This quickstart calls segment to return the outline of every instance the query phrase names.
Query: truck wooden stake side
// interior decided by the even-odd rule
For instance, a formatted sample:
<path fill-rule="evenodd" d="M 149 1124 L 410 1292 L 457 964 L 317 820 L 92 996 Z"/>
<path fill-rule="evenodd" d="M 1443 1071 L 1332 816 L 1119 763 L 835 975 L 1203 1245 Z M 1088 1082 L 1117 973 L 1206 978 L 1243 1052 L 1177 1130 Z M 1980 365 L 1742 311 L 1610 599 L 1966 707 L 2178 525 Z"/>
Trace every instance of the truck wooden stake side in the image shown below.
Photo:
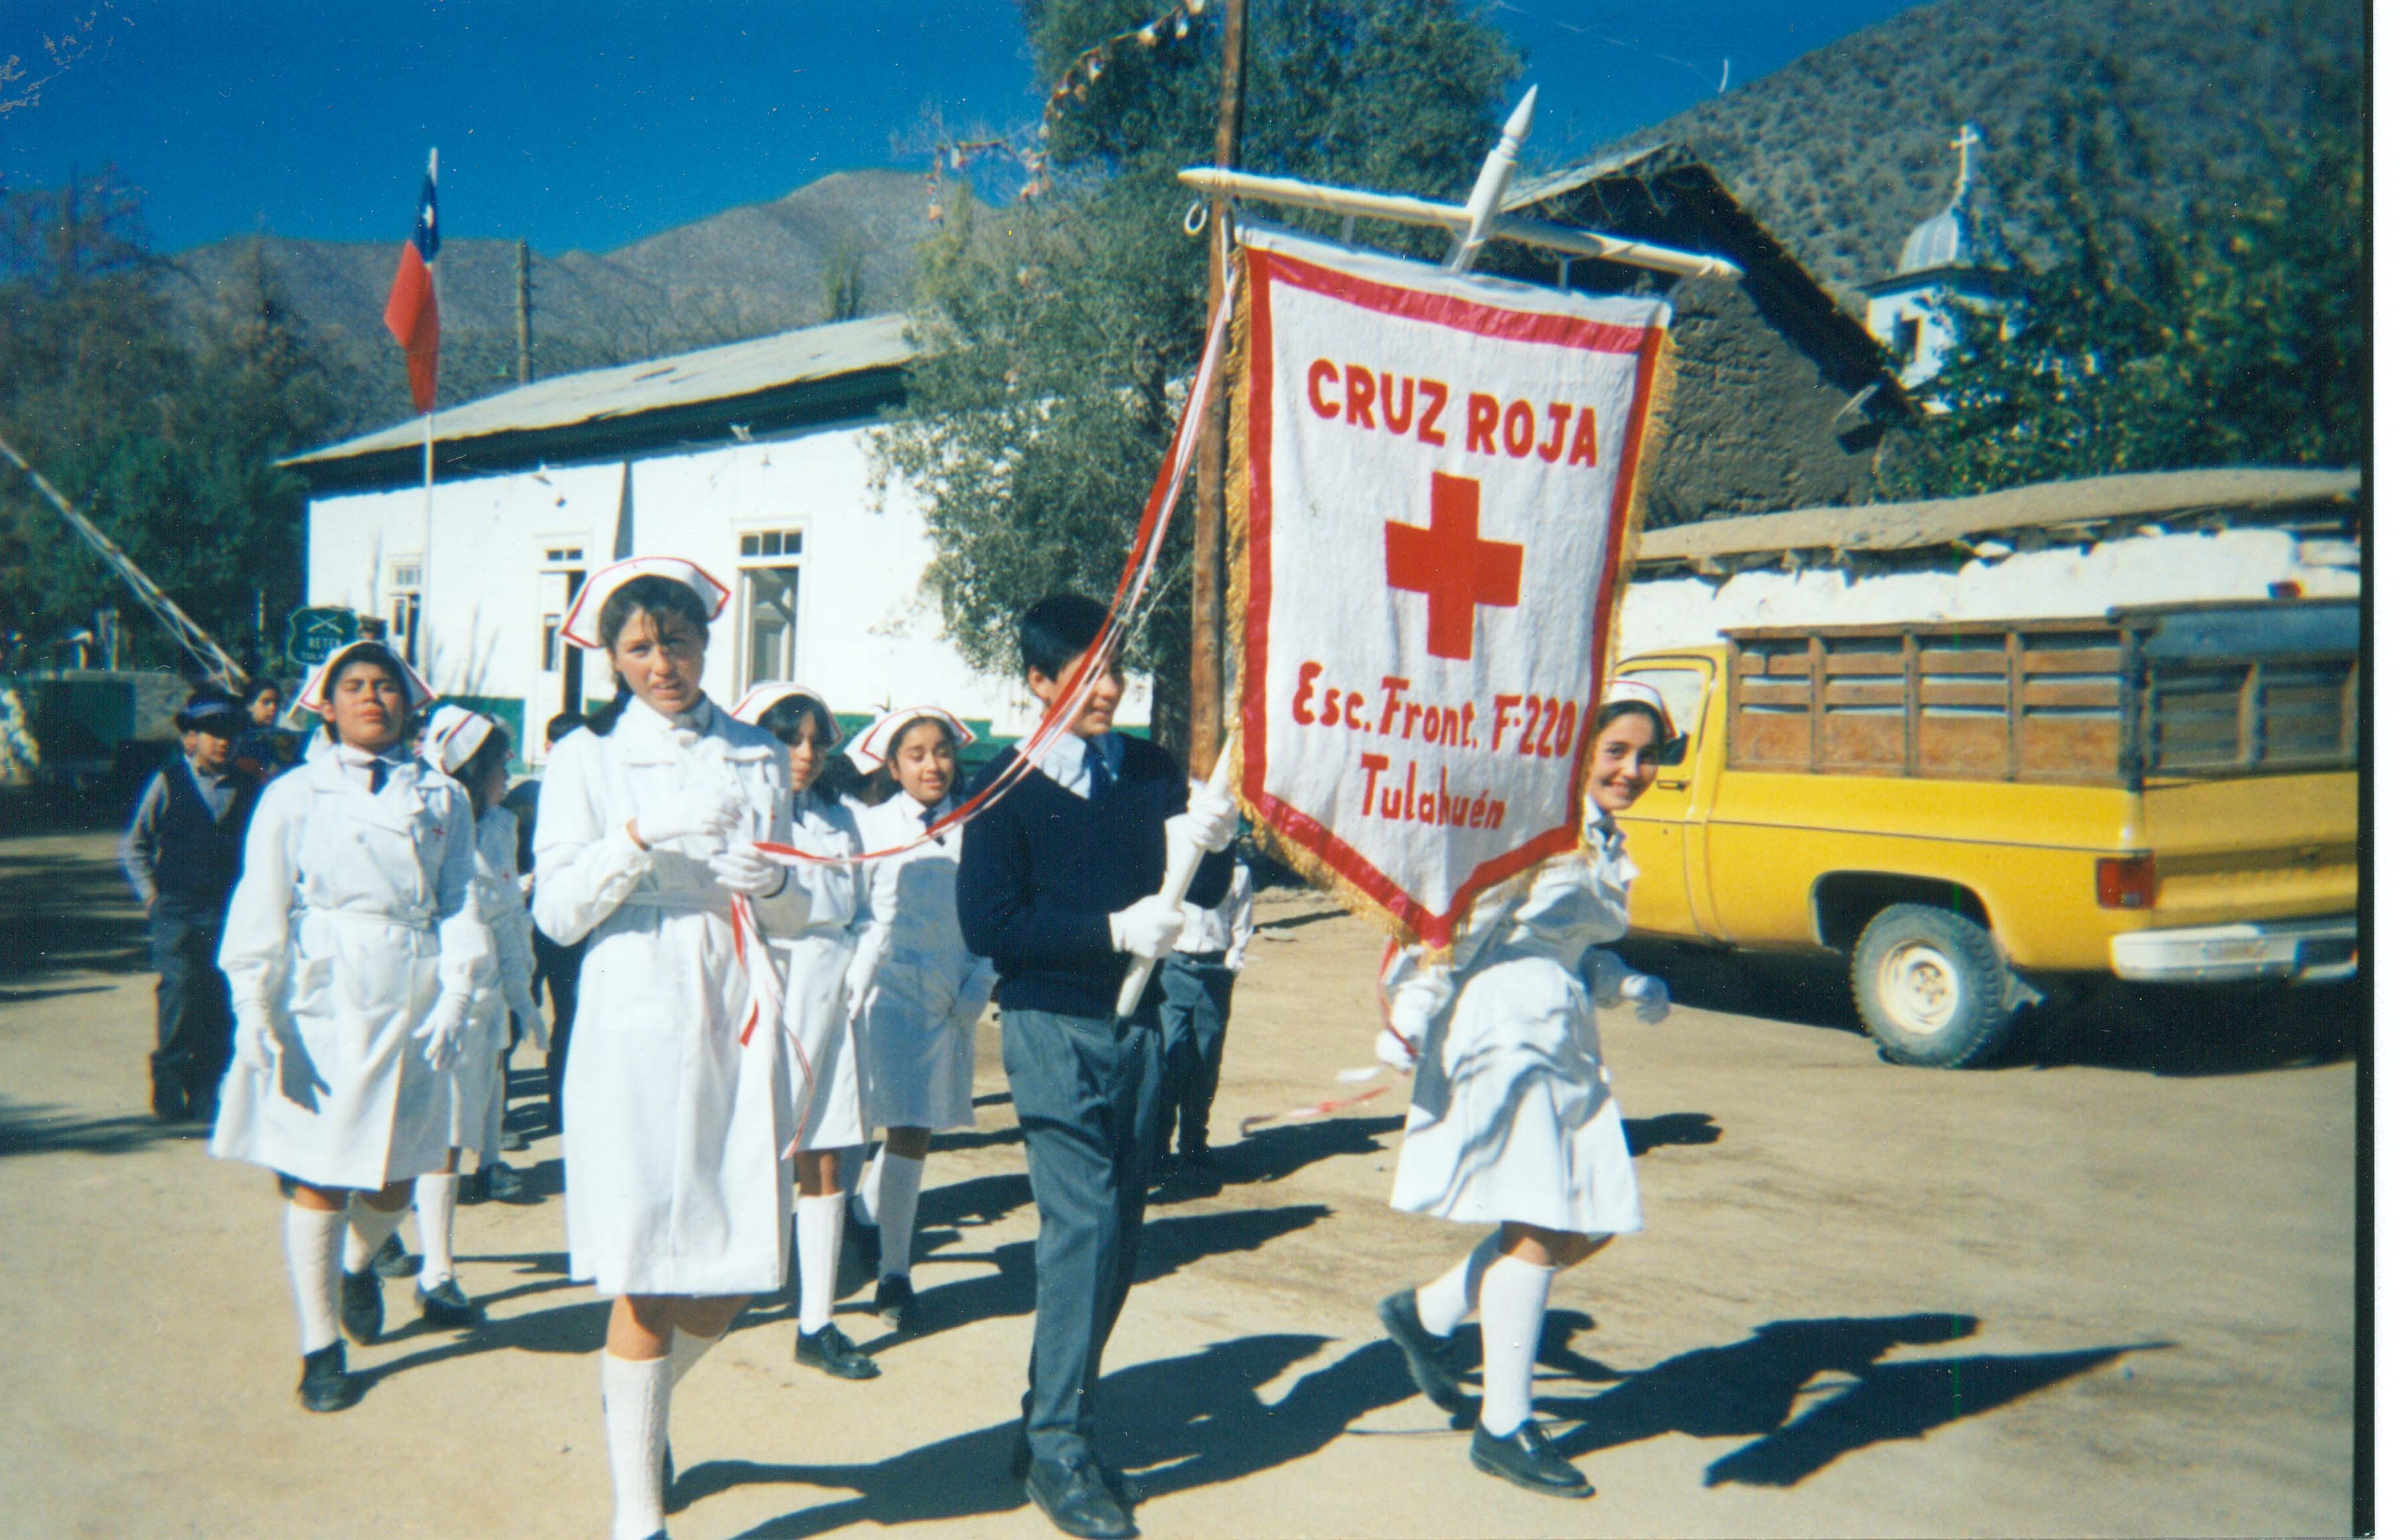
<path fill-rule="evenodd" d="M 1829 949 L 1848 955 L 1861 1018 L 1892 1059 L 1960 1068 L 1997 1055 L 2025 1004 L 2078 974 L 2155 983 L 2349 978 L 2357 970 L 2359 617 L 2355 599 L 2243 602 L 2117 609 L 2100 619 L 1760 628 L 1728 633 L 1725 644 L 1647 653 L 1619 667 L 1662 690 L 1684 737 L 1653 791 L 1621 820 L 1642 876 L 1631 895 L 1635 931 L 1654 937 L 1767 950 Z"/>

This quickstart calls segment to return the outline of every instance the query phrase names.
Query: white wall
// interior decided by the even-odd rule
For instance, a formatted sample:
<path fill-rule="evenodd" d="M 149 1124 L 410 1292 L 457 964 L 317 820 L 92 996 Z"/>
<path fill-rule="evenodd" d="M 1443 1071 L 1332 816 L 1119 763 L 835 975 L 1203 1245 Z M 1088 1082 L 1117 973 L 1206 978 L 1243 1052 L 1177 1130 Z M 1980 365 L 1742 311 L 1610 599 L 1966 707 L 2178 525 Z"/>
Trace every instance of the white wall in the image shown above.
<path fill-rule="evenodd" d="M 2118 606 L 2267 597 L 2269 583 L 2292 580 L 2308 598 L 2359 594 L 2358 548 L 2349 542 L 2304 539 L 2281 530 L 2250 528 L 2216 533 L 2162 533 L 1970 560 L 1957 570 L 1876 571 L 1870 557 L 1848 570 L 1831 566 L 1747 571 L 1725 579 L 1682 575 L 1638 578 L 1630 587 L 1618 639 L 1620 656 L 1720 640 L 1725 628 L 1920 620 L 2091 617 Z"/>
<path fill-rule="evenodd" d="M 933 552 L 912 490 L 874 478 L 870 424 L 848 423 L 761 442 L 637 458 L 631 463 L 632 553 L 683 555 L 740 593 L 741 536 L 759 530 L 802 530 L 797 674 L 847 713 L 926 701 L 1017 732 L 1034 719 L 1020 685 L 973 671 L 944 635 L 937 606 L 920 585 Z M 436 484 L 426 645 L 419 657 L 437 690 L 517 700 L 556 680 L 539 673 L 545 550 L 580 545 L 589 572 L 611 560 L 628 468 L 613 463 L 472 478 Z M 422 488 L 319 497 L 310 503 L 309 602 L 390 615 L 392 561 L 422 552 L 425 516 Z M 739 695 L 743 641 L 733 605 L 713 631 L 704 687 L 727 704 Z M 605 701 L 612 687 L 605 661 L 593 654 L 585 661 L 587 697 Z M 528 711 L 535 721 L 557 708 L 546 695 Z"/>

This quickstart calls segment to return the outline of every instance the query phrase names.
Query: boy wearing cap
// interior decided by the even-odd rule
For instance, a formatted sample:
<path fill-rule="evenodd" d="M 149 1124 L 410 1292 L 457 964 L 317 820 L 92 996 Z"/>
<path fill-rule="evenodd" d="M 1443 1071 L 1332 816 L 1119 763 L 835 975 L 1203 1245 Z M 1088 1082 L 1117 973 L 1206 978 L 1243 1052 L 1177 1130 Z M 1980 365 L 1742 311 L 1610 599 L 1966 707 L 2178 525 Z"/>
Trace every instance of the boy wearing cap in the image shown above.
<path fill-rule="evenodd" d="M 157 973 L 157 1047 L 151 1056 L 152 1110 L 164 1122 L 213 1119 L 218 1083 L 231 1055 L 232 1018 L 226 979 L 216 963 L 226 907 L 240 869 L 243 841 L 260 787 L 234 765 L 234 745 L 250 722 L 239 701 L 223 690 L 205 687 L 195 691 L 176 716 L 183 749 L 149 781 L 120 848 L 122 865 L 148 913 L 153 963 Z"/>
<path fill-rule="evenodd" d="M 1032 606 L 1020 622 L 1018 639 L 1029 688 L 1048 708 L 1072 708 L 1062 733 L 963 830 L 956 896 L 967 947 L 994 963 L 1002 1015 L 1003 1060 L 1021 1128 L 1038 1214 L 1035 1327 L 1024 1424 L 1013 1463 L 1030 1495 L 1063 1533 L 1098 1537 L 1134 1535 L 1123 1479 L 1098 1457 L 1093 1400 L 1102 1352 L 1131 1285 L 1160 1111 L 1162 987 L 1154 977 L 1132 1015 L 1118 1016 L 1115 1002 L 1129 961 L 1166 955 L 1184 928 L 1183 906 L 1161 893 L 1170 834 L 1207 852 L 1188 896 L 1204 906 L 1220 903 L 1228 886 L 1238 811 L 1224 794 L 1190 784 L 1176 759 L 1156 746 L 1111 730 L 1124 687 L 1102 605 L 1082 595 L 1057 594 Z M 1012 771 L 1014 751 L 988 765 L 970 796 Z M 1087 667 L 1096 674 L 1079 706 L 1070 700 Z"/>

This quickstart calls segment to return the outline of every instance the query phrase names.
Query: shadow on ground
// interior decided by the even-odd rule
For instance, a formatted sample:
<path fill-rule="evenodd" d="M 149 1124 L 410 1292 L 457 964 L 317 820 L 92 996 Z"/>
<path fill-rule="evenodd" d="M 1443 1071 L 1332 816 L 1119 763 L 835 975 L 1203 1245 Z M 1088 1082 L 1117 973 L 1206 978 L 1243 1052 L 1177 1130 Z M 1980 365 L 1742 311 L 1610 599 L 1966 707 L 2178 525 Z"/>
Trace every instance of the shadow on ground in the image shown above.
<path fill-rule="evenodd" d="M 136 974 L 149 970 L 147 921 L 115 860 L 58 853 L 18 852 L 0 842 L 0 1003 L 28 1001 L 73 990 L 57 988 L 55 982 L 79 973 Z"/>
<path fill-rule="evenodd" d="M 0 1157 L 72 1152 L 89 1154 L 119 1154 L 141 1151 L 161 1142 L 207 1138 L 208 1126 L 198 1123 L 166 1124 L 148 1114 L 99 1116 L 79 1115 L 51 1104 L 18 1103 L 0 1097 Z"/>
<path fill-rule="evenodd" d="M 1589 1398 L 1541 1397 L 1542 1411 L 1563 1422 L 1556 1441 L 1571 1458 L 1672 1431 L 1700 1438 L 1750 1439 L 1706 1468 L 1705 1483 L 1793 1487 L 1846 1454 L 1891 1439 L 1915 1439 L 2161 1343 L 2127 1344 L 2061 1353 L 1970 1356 L 1888 1364 L 1878 1361 L 1895 1347 L 1953 1342 L 1977 1329 L 1974 1317 L 1946 1315 L 1771 1322 L 1740 1342 L 1686 1354 L 1628 1375 L 1575 1352 L 1569 1341 L 1590 1318 L 1561 1312 L 1546 1330 L 1541 1364 L 1578 1379 L 1614 1383 Z M 1133 1366 L 1105 1377 L 1099 1390 L 1100 1452 L 1128 1470 L 1141 1500 L 1235 1481 L 1320 1451 L 1369 1413 L 1415 1396 L 1396 1347 L 1378 1340 L 1300 1377 L 1273 1402 L 1261 1390 L 1326 1346 L 1327 1337 L 1285 1332 L 1234 1339 L 1182 1356 Z M 745 1540 L 799 1540 L 861 1522 L 886 1526 L 963 1519 L 1018 1508 L 1026 1500 L 1005 1467 L 1016 1424 L 1009 1420 L 862 1465 L 712 1461 L 687 1469 L 675 1485 L 678 1507 L 749 1484 L 826 1488 L 824 1498 L 745 1532 Z M 1465 1475 L 1464 1439 L 1442 1434 L 1435 1458 L 1454 1458 Z M 1841 1388 L 1822 1392 L 1811 1383 L 1826 1373 L 1848 1378 Z M 1434 1429 L 1413 1427 L 1371 1436 L 1423 1437 Z"/>
<path fill-rule="evenodd" d="M 2067 980 L 2050 1003 L 2023 1017 L 2014 1040 L 1990 1068 L 2091 1067 L 2175 1077 L 2236 1074 L 2355 1060 L 2368 1030 L 2364 991 L 2354 983 L 2305 987 L 2281 985 L 2135 986 L 2107 978 Z M 1665 976 L 1678 1005 L 1766 1018 L 1854 1036 L 1861 1056 L 1876 1051 L 1860 1025 L 1845 961 L 1834 958 L 1739 954 L 1690 946 L 1630 941 L 1621 947 L 1629 962 Z"/>

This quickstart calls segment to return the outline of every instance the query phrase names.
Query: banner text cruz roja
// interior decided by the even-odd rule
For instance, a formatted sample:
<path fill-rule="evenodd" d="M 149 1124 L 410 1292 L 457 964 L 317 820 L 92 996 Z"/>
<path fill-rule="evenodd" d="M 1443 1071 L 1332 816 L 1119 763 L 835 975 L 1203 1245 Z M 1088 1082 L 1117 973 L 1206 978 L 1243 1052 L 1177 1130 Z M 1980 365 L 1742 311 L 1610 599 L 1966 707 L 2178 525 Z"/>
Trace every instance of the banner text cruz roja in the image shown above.
<path fill-rule="evenodd" d="M 1301 663 L 1298 687 L 1289 702 L 1292 720 L 1300 725 L 1413 743 L 1548 758 L 1572 756 L 1576 745 L 1577 702 L 1531 694 L 1495 693 L 1479 726 L 1479 704 L 1444 705 L 1410 699 L 1411 679 L 1388 675 L 1381 679 L 1381 702 L 1371 703 L 1363 692 L 1321 681 L 1324 665 L 1310 660 Z M 1506 815 L 1506 802 L 1480 789 L 1452 793 L 1446 767 L 1423 778 L 1413 759 L 1396 770 L 1390 755 L 1362 749 L 1359 763 L 1364 778 L 1361 816 L 1471 828 L 1498 827 Z"/>
<path fill-rule="evenodd" d="M 1454 393 L 1449 384 L 1431 378 L 1372 371 L 1358 363 L 1340 364 L 1320 357 L 1308 366 L 1306 396 L 1313 413 L 1326 420 L 1401 436 L 1413 432 L 1419 443 L 1445 446 L 1454 422 L 1445 423 Z M 1598 419 L 1594 407 L 1553 402 L 1544 411 L 1523 398 L 1503 402 L 1496 395 L 1470 390 L 1463 415 L 1466 452 L 1522 458 L 1532 455 L 1546 463 L 1599 468 Z"/>

